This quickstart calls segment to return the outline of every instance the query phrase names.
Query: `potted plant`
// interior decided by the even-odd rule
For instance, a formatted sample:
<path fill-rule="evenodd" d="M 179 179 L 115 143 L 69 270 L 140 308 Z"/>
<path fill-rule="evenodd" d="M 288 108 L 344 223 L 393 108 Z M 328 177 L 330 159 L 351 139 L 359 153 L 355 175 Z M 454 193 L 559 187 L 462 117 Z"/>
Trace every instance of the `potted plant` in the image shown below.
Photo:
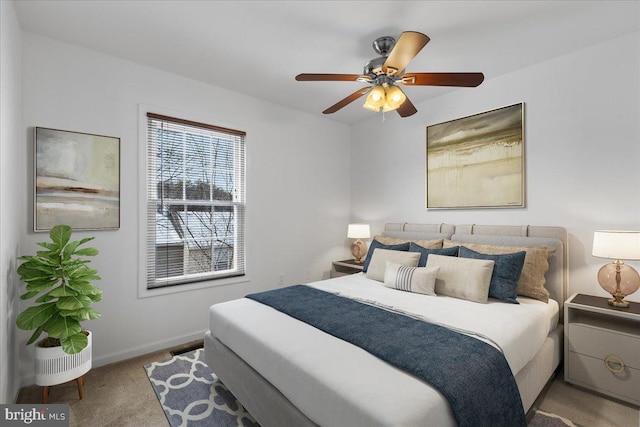
<path fill-rule="evenodd" d="M 90 261 L 84 257 L 96 256 L 99 250 L 91 247 L 79 247 L 95 238 L 89 237 L 76 241 L 71 241 L 72 228 L 66 225 L 57 225 L 51 229 L 49 234 L 51 242 L 37 243 L 46 250 L 37 251 L 36 255 L 22 256 L 18 259 L 25 261 L 16 269 L 22 281 L 26 283 L 26 293 L 20 296 L 24 300 L 37 297 L 35 304 L 21 312 L 15 321 L 20 329 L 35 330 L 26 345 L 35 343 L 44 331 L 48 336 L 36 343 L 36 384 L 46 386 L 63 383 L 78 378 L 79 393 L 82 399 L 82 376 L 91 369 L 91 333 L 82 329 L 80 322 L 97 318 L 101 315 L 91 307 L 92 303 L 102 300 L 103 291 L 91 283 L 100 279 L 96 271 L 87 265 Z M 47 401 L 44 393 L 43 400 Z"/>

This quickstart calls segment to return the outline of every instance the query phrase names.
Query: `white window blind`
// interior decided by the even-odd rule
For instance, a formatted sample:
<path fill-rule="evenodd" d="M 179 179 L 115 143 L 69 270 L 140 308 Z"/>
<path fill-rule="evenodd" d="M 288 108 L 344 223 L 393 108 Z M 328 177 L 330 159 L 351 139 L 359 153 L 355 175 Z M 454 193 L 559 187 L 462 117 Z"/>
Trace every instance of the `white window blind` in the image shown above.
<path fill-rule="evenodd" d="M 164 116 L 147 112 L 147 289 L 226 277 L 245 275 L 244 227 L 246 202 L 245 197 L 245 132 Z"/>

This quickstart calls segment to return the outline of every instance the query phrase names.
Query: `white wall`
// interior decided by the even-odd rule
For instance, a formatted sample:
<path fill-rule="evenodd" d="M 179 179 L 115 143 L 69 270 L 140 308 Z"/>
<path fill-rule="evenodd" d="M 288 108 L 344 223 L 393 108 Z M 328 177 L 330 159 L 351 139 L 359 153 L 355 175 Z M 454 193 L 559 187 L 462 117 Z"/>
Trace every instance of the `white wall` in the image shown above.
<path fill-rule="evenodd" d="M 418 113 L 410 118 L 389 117 L 382 123 L 380 116 L 354 126 L 352 132 L 352 219 L 372 223 L 372 233 L 380 233 L 385 222 L 396 222 L 557 225 L 565 227 L 570 235 L 570 291 L 606 296 L 596 281 L 597 270 L 608 261 L 590 256 L 594 230 L 602 229 L 640 229 L 640 35 L 635 33 L 506 75 L 487 80 L 477 88 L 464 88 L 417 105 Z M 525 101 L 526 209 L 452 210 L 425 210 L 425 149 L 426 126 L 515 103 Z M 421 91 L 429 88 L 407 88 L 407 95 Z M 627 299 L 640 301 L 640 291 Z M 640 269 L 640 262 L 630 262 L 636 269 Z"/>
<path fill-rule="evenodd" d="M 18 280 L 15 272 L 20 236 L 24 228 L 24 206 L 21 193 L 23 188 L 15 183 L 22 177 L 21 172 L 26 158 L 23 148 L 24 134 L 21 123 L 21 33 L 12 2 L 0 1 L 0 197 L 0 403 L 13 403 L 17 396 L 19 384 L 19 350 L 17 332 L 15 323 L 19 302 Z"/>
<path fill-rule="evenodd" d="M 285 284 L 299 283 L 327 276 L 332 260 L 345 255 L 346 230 L 350 212 L 350 127 L 184 78 L 25 32 L 23 36 L 23 127 L 19 148 L 32 156 L 32 127 L 39 126 L 121 137 L 121 228 L 117 231 L 82 232 L 78 236 L 95 235 L 94 245 L 102 252 L 93 262 L 103 279 L 97 283 L 104 291 L 104 300 L 94 306 L 103 316 L 85 325 L 94 332 L 94 363 L 98 365 L 201 337 L 207 326 L 208 307 L 212 304 L 276 286 L 278 274 L 283 274 Z M 247 268 L 249 281 L 245 283 L 141 299 L 137 297 L 139 259 L 138 240 L 139 196 L 138 187 L 139 145 L 145 142 L 138 140 L 138 108 L 141 103 L 201 118 L 208 122 L 247 131 Z M 27 217 L 31 228 L 33 171 L 30 165 L 24 169 L 20 191 L 23 195 L 20 214 Z M 35 242 L 47 240 L 47 234 L 24 232 L 22 248 L 27 252 L 35 251 Z M 22 377 L 27 380 L 32 373 L 32 347 L 23 349 Z"/>

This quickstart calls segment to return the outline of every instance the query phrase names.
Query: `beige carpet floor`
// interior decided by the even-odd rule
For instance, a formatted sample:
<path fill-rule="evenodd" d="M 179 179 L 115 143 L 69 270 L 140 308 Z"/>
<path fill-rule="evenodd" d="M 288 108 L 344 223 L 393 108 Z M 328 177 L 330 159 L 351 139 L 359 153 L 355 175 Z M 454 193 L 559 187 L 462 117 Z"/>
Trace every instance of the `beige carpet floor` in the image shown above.
<path fill-rule="evenodd" d="M 151 362 L 171 358 L 168 350 L 153 353 L 116 363 L 92 369 L 85 377 L 83 400 L 79 400 L 76 381 L 50 387 L 48 403 L 68 403 L 70 407 L 70 426 L 85 427 L 111 426 L 118 427 L 163 427 L 169 425 L 161 406 L 151 386 L 143 366 Z M 41 403 L 42 387 L 32 386 L 21 389 L 17 403 Z"/>
<path fill-rule="evenodd" d="M 640 409 L 631 405 L 609 399 L 563 381 L 563 372 L 560 372 L 544 395 L 542 399 L 538 404 L 538 409 L 542 411 L 557 414 L 574 422 L 584 427 L 640 427 Z"/>
<path fill-rule="evenodd" d="M 70 407 L 70 425 L 81 427 L 89 426 L 140 427 L 146 426 L 155 427 L 169 426 L 167 420 L 151 386 L 143 367 L 147 363 L 171 358 L 170 349 L 149 354 L 125 361 L 93 369 L 86 376 L 83 400 L 79 400 L 75 381 L 51 387 L 48 403 L 68 403 Z M 635 407 L 611 400 L 565 383 L 560 372 L 537 405 L 540 410 L 560 415 L 584 427 L 640 427 L 639 410 Z M 41 403 L 42 388 L 37 386 L 22 388 L 17 403 Z M 186 347 L 194 344 L 189 342 Z"/>

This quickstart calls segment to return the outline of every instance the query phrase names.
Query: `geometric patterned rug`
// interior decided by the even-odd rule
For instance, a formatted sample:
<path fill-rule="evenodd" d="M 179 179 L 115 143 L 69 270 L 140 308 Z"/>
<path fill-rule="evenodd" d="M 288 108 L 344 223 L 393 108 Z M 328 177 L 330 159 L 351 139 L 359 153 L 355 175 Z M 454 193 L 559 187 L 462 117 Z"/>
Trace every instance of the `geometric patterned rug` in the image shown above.
<path fill-rule="evenodd" d="M 204 359 L 204 349 L 197 349 L 160 362 L 154 362 L 144 366 L 152 386 L 169 422 L 172 427 L 259 427 L 259 425 L 234 396 L 209 368 Z M 558 415 L 537 410 L 529 422 L 527 427 L 582 427 Z"/>
<path fill-rule="evenodd" d="M 246 427 L 260 427 L 253 418 L 211 371 L 204 361 L 203 348 L 176 356 L 164 361 L 151 363 L 144 366 L 146 372 L 169 423 L 173 427 L 185 427 L 208 426 L 225 427 L 229 426 Z"/>

